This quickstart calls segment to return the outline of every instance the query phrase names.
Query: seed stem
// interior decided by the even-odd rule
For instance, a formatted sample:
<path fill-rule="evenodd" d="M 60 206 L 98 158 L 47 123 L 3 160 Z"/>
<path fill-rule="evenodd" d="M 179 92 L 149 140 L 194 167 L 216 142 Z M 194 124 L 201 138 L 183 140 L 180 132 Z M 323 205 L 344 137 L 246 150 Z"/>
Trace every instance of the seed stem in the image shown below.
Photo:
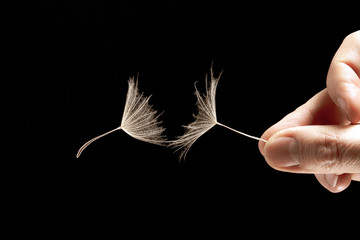
<path fill-rule="evenodd" d="M 225 125 L 217 122 L 217 125 L 224 127 L 232 131 L 247 137 L 250 138 L 260 141 L 264 142 L 266 143 L 267 141 L 261 138 L 256 137 L 245 133 L 239 131 Z"/>
<path fill-rule="evenodd" d="M 120 127 L 114 129 L 107 132 L 92 139 L 85 143 L 79 150 L 76 156 L 76 158 L 79 158 L 81 154 L 85 149 L 88 146 L 93 142 L 100 138 L 113 132 L 118 130 L 122 129 L 121 125 Z"/>

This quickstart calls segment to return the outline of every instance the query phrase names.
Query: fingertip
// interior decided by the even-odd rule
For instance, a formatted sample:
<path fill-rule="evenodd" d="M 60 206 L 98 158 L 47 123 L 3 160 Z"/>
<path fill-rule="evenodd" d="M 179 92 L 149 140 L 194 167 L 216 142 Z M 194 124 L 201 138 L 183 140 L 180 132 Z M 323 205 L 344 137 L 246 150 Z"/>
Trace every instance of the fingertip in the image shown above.
<path fill-rule="evenodd" d="M 278 170 L 289 171 L 293 171 L 300 165 L 298 153 L 299 153 L 298 143 L 296 139 L 290 136 L 286 136 L 285 134 L 277 134 L 271 137 L 265 148 L 265 158 L 269 165 Z"/>
<path fill-rule="evenodd" d="M 281 121 L 275 124 L 265 131 L 260 138 L 265 140 L 268 142 L 260 141 L 258 143 L 258 147 L 262 155 L 265 157 L 265 149 L 267 145 L 269 140 L 273 135 L 282 130 L 283 130 L 282 121 L 281 119 Z"/>
<path fill-rule="evenodd" d="M 359 106 L 360 100 L 360 88 L 354 87 L 348 97 L 348 117 L 351 123 L 356 123 L 360 122 L 360 104 Z"/>
<path fill-rule="evenodd" d="M 351 174 L 339 174 L 341 175 L 333 174 L 315 174 L 315 176 L 321 185 L 329 191 L 333 193 L 339 193 L 343 191 L 349 187 L 351 183 Z"/>
<path fill-rule="evenodd" d="M 351 174 L 342 174 L 337 176 L 337 179 L 338 177 L 336 185 L 329 189 L 332 193 L 339 193 L 343 191 L 349 187 L 351 183 Z"/>
<path fill-rule="evenodd" d="M 360 104 L 359 106 L 360 98 L 360 86 L 359 88 L 355 86 L 351 85 L 350 85 L 346 87 L 340 87 L 335 91 L 329 91 L 330 96 L 345 116 L 347 120 L 348 120 L 352 123 L 356 123 L 360 121 Z"/>
<path fill-rule="evenodd" d="M 264 156 L 265 156 L 265 152 L 264 151 L 266 144 L 264 141 L 260 141 L 258 142 L 258 146 L 260 153 Z M 264 136 L 264 135 L 260 137 L 262 138 L 263 140 L 264 138 L 263 139 Z"/>

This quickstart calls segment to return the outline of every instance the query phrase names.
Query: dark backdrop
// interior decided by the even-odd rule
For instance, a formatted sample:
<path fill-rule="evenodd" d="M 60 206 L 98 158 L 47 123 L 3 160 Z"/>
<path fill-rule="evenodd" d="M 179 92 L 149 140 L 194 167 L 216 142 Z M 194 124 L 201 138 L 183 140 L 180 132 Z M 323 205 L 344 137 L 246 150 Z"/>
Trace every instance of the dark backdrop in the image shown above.
<path fill-rule="evenodd" d="M 182 125 L 192 122 L 195 109 L 194 82 L 203 90 L 205 77 L 213 61 L 215 75 L 224 70 L 217 91 L 217 110 L 219 122 L 258 137 L 269 127 L 324 88 L 328 68 L 332 58 L 345 36 L 360 28 L 355 6 L 315 6 L 308 4 L 252 4 L 216 2 L 172 1 L 159 3 L 131 1 L 112 3 L 101 1 L 48 1 L 35 3 L 28 1 L 24 3 L 13 3 L 6 8 L 6 20 L 3 32 L 5 55 L 5 109 L 10 123 L 4 128 L 11 131 L 6 147 L 11 153 L 5 162 L 10 164 L 3 169 L 10 175 L 4 185 L 9 187 L 11 200 L 29 222 L 37 214 L 46 219 L 66 217 L 62 227 L 76 226 L 85 220 L 106 226 L 110 230 L 156 223 L 152 231 L 174 228 L 173 236 L 185 229 L 200 228 L 200 224 L 206 223 L 205 232 L 229 232 L 236 236 L 247 230 L 247 226 L 273 222 L 275 216 L 286 216 L 275 223 L 281 226 L 290 224 L 287 219 L 295 217 L 339 213 L 339 217 L 356 209 L 354 203 L 358 203 L 359 184 L 355 183 L 343 193 L 333 195 L 319 185 L 313 175 L 301 175 L 277 172 L 267 165 L 258 150 L 257 142 L 217 126 L 199 139 L 190 150 L 185 161 L 179 162 L 178 155 L 169 149 L 138 141 L 121 132 L 113 133 L 90 145 L 79 159 L 75 158 L 77 150 L 86 141 L 120 125 L 127 89 L 127 79 L 138 74 L 140 91 L 152 96 L 151 101 L 155 108 L 164 112 L 161 118 L 170 140 L 183 133 Z"/>

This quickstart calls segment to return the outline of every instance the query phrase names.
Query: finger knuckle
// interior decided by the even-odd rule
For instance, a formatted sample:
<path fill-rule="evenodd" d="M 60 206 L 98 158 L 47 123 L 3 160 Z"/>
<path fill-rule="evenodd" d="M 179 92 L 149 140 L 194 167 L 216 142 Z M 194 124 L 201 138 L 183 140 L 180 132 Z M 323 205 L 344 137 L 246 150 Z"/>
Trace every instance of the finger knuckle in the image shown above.
<path fill-rule="evenodd" d="M 336 135 L 324 135 L 324 137 L 316 149 L 315 153 L 315 157 L 318 162 L 320 167 L 325 170 L 336 168 L 341 164 L 342 160 L 342 154 L 340 145 L 340 141 Z"/>

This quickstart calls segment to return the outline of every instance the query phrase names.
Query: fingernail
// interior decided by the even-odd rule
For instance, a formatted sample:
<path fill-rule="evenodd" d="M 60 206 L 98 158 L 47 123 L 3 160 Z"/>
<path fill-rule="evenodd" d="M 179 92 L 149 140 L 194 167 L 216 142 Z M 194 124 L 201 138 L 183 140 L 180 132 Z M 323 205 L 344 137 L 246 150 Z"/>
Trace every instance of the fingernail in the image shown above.
<path fill-rule="evenodd" d="M 266 145 L 266 147 L 265 158 L 269 161 L 274 165 L 280 167 L 290 167 L 299 165 L 299 156 L 300 156 L 298 143 L 296 139 L 295 138 L 287 137 L 281 137 L 273 140 L 271 138 L 270 140 Z"/>
<path fill-rule="evenodd" d="M 325 179 L 327 183 L 328 183 L 331 188 L 334 188 L 336 185 L 338 180 L 338 176 L 334 174 L 325 174 Z"/>
<path fill-rule="evenodd" d="M 337 104 L 342 110 L 346 115 L 346 116 L 350 121 L 350 117 L 348 113 L 348 110 L 346 102 L 344 99 L 339 97 L 338 99 L 337 97 Z"/>

